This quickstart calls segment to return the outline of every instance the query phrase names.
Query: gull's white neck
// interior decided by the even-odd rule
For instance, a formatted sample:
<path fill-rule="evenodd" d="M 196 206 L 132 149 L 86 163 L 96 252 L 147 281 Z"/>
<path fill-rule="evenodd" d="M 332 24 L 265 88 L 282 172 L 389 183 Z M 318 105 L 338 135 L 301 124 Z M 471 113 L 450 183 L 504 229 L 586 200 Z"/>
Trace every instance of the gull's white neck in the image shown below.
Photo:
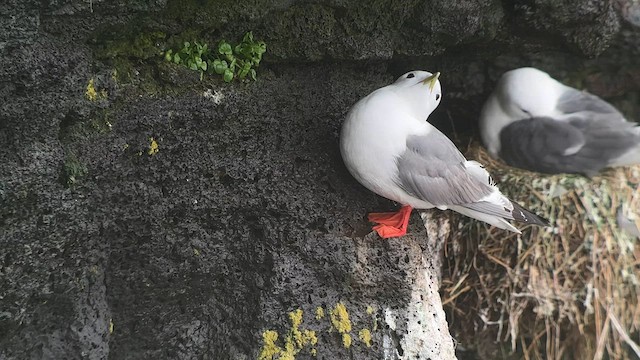
<path fill-rule="evenodd" d="M 481 112 L 480 123 L 481 137 L 490 154 L 494 157 L 498 157 L 498 154 L 501 147 L 500 138 L 500 130 L 515 120 L 506 113 L 494 93 L 492 94 L 485 104 Z"/>

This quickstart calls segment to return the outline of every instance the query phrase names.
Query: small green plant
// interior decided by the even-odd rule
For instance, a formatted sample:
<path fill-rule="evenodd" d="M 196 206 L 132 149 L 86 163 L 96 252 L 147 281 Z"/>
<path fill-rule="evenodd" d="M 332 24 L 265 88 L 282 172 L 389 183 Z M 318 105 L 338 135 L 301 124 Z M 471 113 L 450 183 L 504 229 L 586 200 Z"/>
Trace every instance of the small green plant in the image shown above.
<path fill-rule="evenodd" d="M 223 75 L 224 81 L 229 82 L 236 76 L 242 80 L 246 79 L 248 75 L 252 80 L 256 80 L 256 71 L 253 67 L 258 67 L 263 55 L 266 51 L 266 44 L 262 41 L 255 41 L 252 32 L 249 32 L 244 35 L 242 42 L 233 48 L 229 43 L 223 40 L 218 44 L 218 52 L 224 59 L 217 59 L 213 61 L 213 68 L 216 73 Z"/>
<path fill-rule="evenodd" d="M 206 44 L 201 44 L 197 42 L 184 42 L 182 50 L 174 52 L 171 49 L 165 52 L 164 56 L 166 61 L 183 65 L 193 70 L 200 71 L 201 80 L 205 72 L 220 74 L 225 82 L 230 82 L 235 78 L 245 81 L 249 79 L 256 80 L 256 68 L 258 67 L 263 55 L 266 51 L 266 44 L 262 41 L 255 41 L 252 32 L 248 32 L 244 36 L 241 43 L 234 47 L 228 42 L 224 40 L 219 42 L 216 52 L 212 52 Z"/>
<path fill-rule="evenodd" d="M 183 48 L 175 53 L 170 49 L 165 53 L 165 60 L 178 64 L 182 64 L 192 70 L 200 71 L 202 81 L 204 72 L 209 68 L 206 60 L 209 55 L 209 50 L 207 44 L 200 44 L 197 42 L 189 43 L 191 42 L 184 42 Z"/>

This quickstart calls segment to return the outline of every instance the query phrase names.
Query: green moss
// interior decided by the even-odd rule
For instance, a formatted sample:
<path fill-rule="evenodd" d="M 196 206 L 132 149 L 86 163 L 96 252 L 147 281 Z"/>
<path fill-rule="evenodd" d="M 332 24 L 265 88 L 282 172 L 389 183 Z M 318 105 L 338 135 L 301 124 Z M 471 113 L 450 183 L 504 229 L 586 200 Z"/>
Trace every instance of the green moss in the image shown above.
<path fill-rule="evenodd" d="M 266 0 L 241 1 L 233 0 L 169 0 L 166 5 L 163 17 L 176 20 L 177 22 L 197 27 L 214 28 L 219 28 L 234 21 L 240 21 L 239 17 L 255 18 L 261 15 L 271 7 L 277 6 L 274 2 Z"/>
<path fill-rule="evenodd" d="M 138 19 L 138 22 L 132 21 L 130 25 L 109 27 L 100 29 L 93 40 L 94 49 L 96 58 L 108 64 L 113 68 L 112 79 L 119 84 L 134 84 L 146 93 L 154 94 L 158 92 L 158 83 L 155 77 L 157 71 L 148 65 L 161 60 L 162 53 L 165 49 L 167 35 L 161 31 L 143 29 L 143 21 Z"/>
<path fill-rule="evenodd" d="M 118 57 L 112 60 L 112 65 L 114 69 L 112 73 L 112 79 L 117 83 L 130 83 L 134 77 L 132 75 L 134 68 L 129 60 L 125 58 Z"/>
<path fill-rule="evenodd" d="M 79 114 L 70 113 L 62 120 L 59 126 L 59 140 L 66 145 L 77 141 L 81 141 L 91 137 L 109 132 L 111 129 L 112 125 L 109 120 L 111 112 L 109 109 L 103 109 L 93 113 L 91 119 L 82 119 Z"/>
<path fill-rule="evenodd" d="M 63 166 L 61 177 L 61 181 L 64 186 L 70 187 L 77 183 L 81 178 L 87 175 L 88 171 L 86 165 L 79 161 L 75 155 L 71 154 L 66 157 Z"/>
<path fill-rule="evenodd" d="M 160 56 L 163 50 L 167 35 L 161 31 L 137 32 L 133 29 L 124 27 L 122 30 L 108 31 L 103 32 L 98 40 L 99 45 L 96 56 L 102 59 L 119 57 L 141 59 L 147 59 Z"/>
<path fill-rule="evenodd" d="M 288 8 L 278 16 L 265 19 L 265 26 L 271 34 L 271 38 L 279 40 L 269 44 L 270 48 L 269 52 L 272 56 L 280 58 L 294 58 L 310 60 L 321 60 L 329 53 L 338 51 L 334 36 L 337 31 L 341 31 L 336 20 L 335 10 L 331 7 L 319 4 L 296 4 Z"/>

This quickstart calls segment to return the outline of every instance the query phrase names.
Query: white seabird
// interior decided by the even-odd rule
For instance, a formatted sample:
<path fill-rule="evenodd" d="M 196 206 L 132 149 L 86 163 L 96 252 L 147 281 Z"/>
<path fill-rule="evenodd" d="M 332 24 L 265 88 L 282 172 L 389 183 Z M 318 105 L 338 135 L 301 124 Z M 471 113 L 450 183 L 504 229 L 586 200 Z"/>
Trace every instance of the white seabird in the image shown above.
<path fill-rule="evenodd" d="M 342 157 L 349 171 L 357 180 L 371 191 L 404 205 L 397 213 L 369 213 L 369 220 L 378 224 L 374 228 L 380 236 L 385 238 L 405 235 L 412 208 L 424 209 L 437 208 L 441 210 L 450 209 L 500 228 L 519 233 L 521 232 L 506 220 L 514 220 L 532 224 L 549 225 L 546 221 L 511 201 L 501 193 L 486 170 L 478 162 L 466 160 L 463 155 L 447 137 L 426 120 L 441 101 L 441 87 L 438 79 L 439 73 L 433 74 L 423 71 L 412 71 L 403 75 L 393 84 L 376 90 L 356 103 L 350 110 L 342 127 L 340 144 Z"/>
<path fill-rule="evenodd" d="M 495 89 L 486 102 L 481 114 L 480 123 L 482 139 L 492 157 L 501 158 L 509 165 L 525 169 L 546 173 L 579 173 L 592 176 L 605 167 L 622 166 L 640 163 L 640 128 L 635 123 L 626 121 L 623 115 L 611 105 L 595 95 L 566 86 L 552 78 L 546 73 L 534 68 L 526 67 L 509 71 L 502 75 Z"/>

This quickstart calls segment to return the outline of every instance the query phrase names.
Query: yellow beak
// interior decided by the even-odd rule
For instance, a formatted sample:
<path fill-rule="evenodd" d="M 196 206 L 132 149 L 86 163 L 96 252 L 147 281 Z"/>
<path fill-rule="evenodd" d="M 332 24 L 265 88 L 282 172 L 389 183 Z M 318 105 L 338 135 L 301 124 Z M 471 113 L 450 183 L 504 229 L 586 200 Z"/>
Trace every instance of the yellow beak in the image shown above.
<path fill-rule="evenodd" d="M 426 78 L 422 81 L 422 83 L 429 86 L 429 90 L 432 91 L 440 75 L 440 72 L 436 72 L 436 73 Z"/>

